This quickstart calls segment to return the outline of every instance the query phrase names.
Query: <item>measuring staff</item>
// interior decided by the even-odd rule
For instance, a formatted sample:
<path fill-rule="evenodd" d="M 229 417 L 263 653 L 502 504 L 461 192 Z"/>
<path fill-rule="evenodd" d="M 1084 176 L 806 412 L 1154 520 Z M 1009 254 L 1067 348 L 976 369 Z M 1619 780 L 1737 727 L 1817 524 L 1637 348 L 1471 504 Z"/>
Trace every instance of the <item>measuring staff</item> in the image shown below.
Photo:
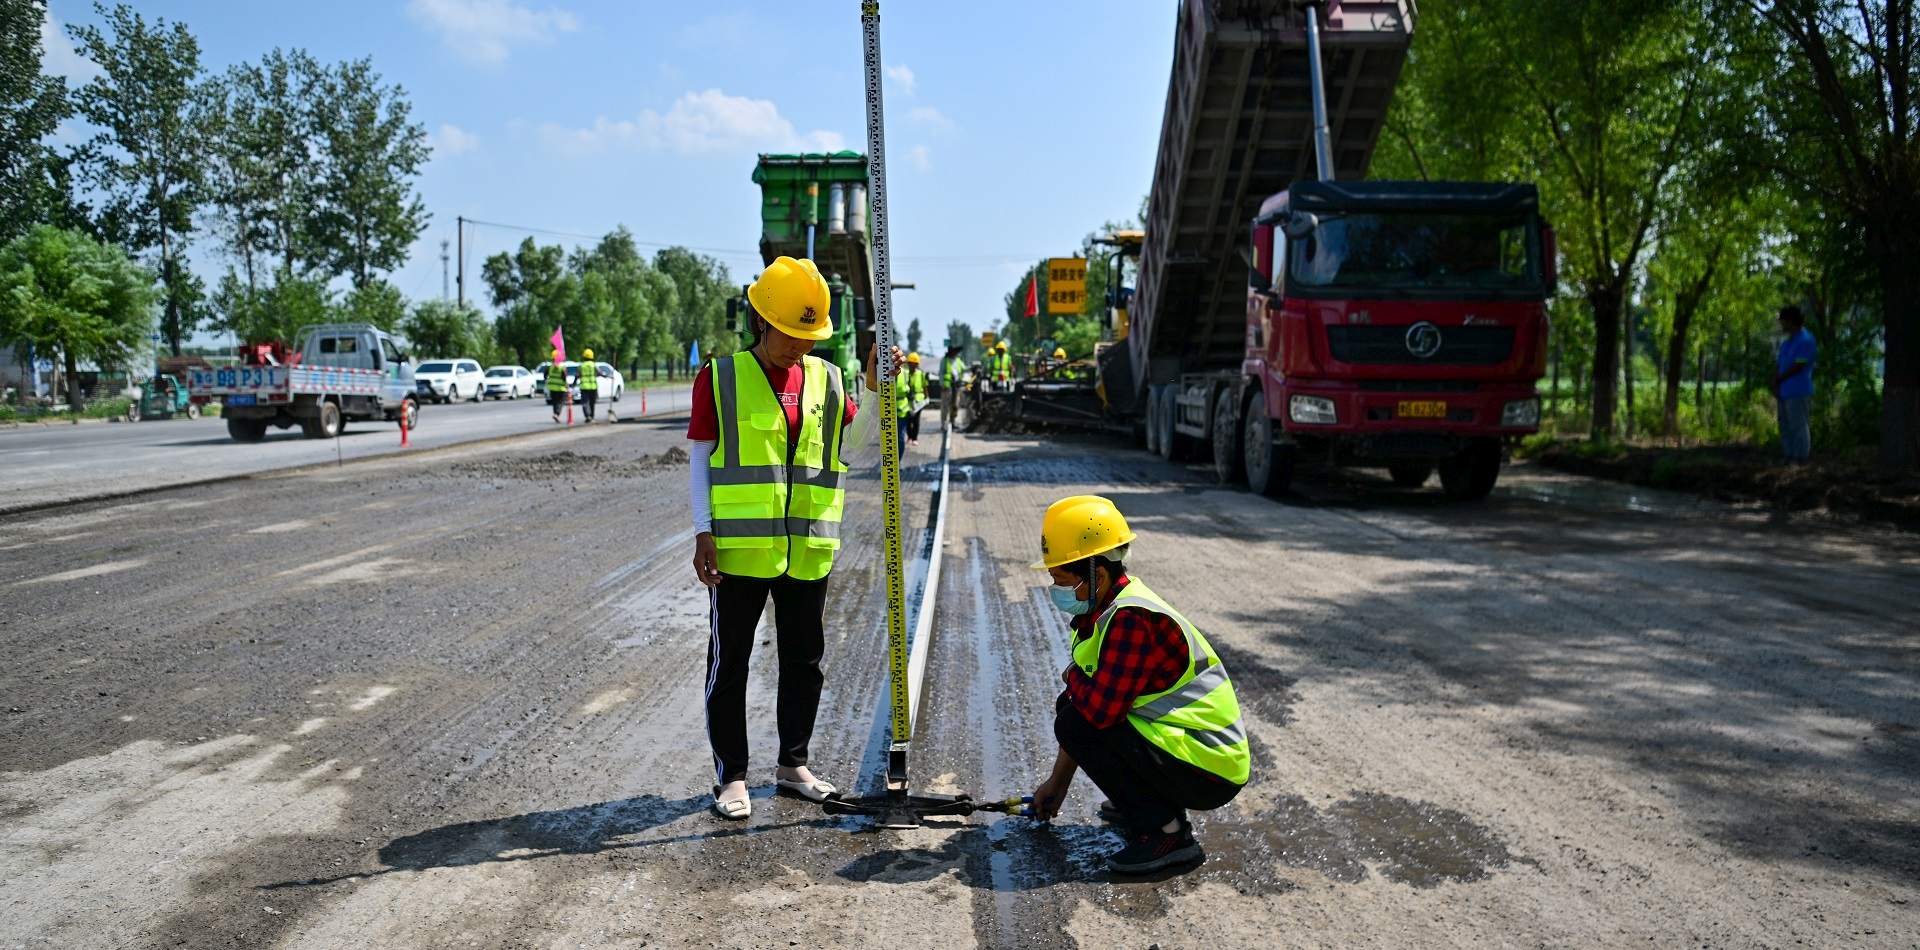
<path fill-rule="evenodd" d="M 873 431 L 876 381 L 870 361 L 860 409 L 849 397 L 838 366 L 808 354 L 816 342 L 832 337 L 829 288 L 812 261 L 781 256 L 748 288 L 749 320 L 756 339 L 751 349 L 713 360 L 700 370 L 693 386 L 689 491 L 696 535 L 693 562 L 698 579 L 709 588 L 711 629 L 705 685 L 707 725 L 715 775 L 713 811 L 724 819 L 745 819 L 752 813 L 745 780 L 749 755 L 745 714 L 748 661 L 757 626 L 769 596 L 773 599 L 779 663 L 777 789 L 818 802 L 837 790 L 808 769 L 809 747 L 823 681 L 824 609 L 828 578 L 840 543 L 845 446 L 863 444 Z"/>
<path fill-rule="evenodd" d="M 1219 658 L 1198 629 L 1143 582 L 1128 575 L 1124 562 L 1135 535 L 1112 502 L 1097 495 L 1061 498 L 1046 510 L 1041 531 L 1041 561 L 1032 566 L 1050 571 L 1052 602 L 1072 618 L 1072 662 L 1063 675 L 1067 687 L 1056 702 L 1055 734 L 1060 748 L 1050 777 L 1033 792 L 1033 813 L 1044 820 L 1057 814 L 1076 772 L 1083 769 L 1107 797 L 1099 814 L 1125 831 L 1126 846 L 1108 856 L 1108 865 L 1118 873 L 1143 874 L 1205 858 L 1185 811 L 1216 809 L 1235 798 L 1251 776 L 1249 746 L 1234 689 Z"/>

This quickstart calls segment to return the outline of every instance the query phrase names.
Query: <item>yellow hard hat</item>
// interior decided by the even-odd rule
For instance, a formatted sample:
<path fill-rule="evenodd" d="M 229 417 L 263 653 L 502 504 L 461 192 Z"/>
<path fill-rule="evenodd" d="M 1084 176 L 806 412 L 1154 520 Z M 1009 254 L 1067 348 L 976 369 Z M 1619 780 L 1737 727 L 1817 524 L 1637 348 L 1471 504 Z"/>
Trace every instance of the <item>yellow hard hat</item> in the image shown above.
<path fill-rule="evenodd" d="M 1132 542 L 1135 538 L 1122 515 L 1108 498 L 1092 495 L 1078 495 L 1064 498 L 1051 504 L 1043 517 L 1041 541 L 1042 559 L 1031 566 L 1041 570 L 1057 567 L 1110 551 Z"/>
<path fill-rule="evenodd" d="M 919 365 L 922 360 L 921 355 L 916 352 L 907 354 L 906 358 L 906 362 L 911 365 Z"/>
<path fill-rule="evenodd" d="M 561 354 L 560 350 L 556 349 L 552 351 L 551 362 L 561 362 Z"/>
<path fill-rule="evenodd" d="M 748 289 L 747 294 L 753 307 L 763 319 L 786 335 L 800 339 L 816 341 L 825 340 L 832 335 L 829 288 L 812 260 L 780 256 L 768 266 Z"/>
<path fill-rule="evenodd" d="M 1004 341 L 1001 341 L 996 344 L 996 351 L 1001 352 L 1007 351 L 1008 347 Z"/>
<path fill-rule="evenodd" d="M 594 352 L 589 348 L 583 350 L 583 359 L 590 360 L 594 359 Z"/>
<path fill-rule="evenodd" d="M 1062 348 L 1056 348 L 1052 355 L 1054 359 L 1066 359 L 1067 357 L 1066 351 Z"/>

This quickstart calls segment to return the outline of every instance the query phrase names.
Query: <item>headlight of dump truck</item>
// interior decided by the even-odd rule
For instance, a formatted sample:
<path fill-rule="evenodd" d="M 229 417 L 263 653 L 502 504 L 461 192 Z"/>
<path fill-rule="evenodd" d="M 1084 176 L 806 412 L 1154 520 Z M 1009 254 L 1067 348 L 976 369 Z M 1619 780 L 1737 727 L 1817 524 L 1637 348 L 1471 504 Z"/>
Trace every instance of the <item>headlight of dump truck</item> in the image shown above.
<path fill-rule="evenodd" d="M 1337 414 L 1335 404 L 1331 399 L 1316 396 L 1294 395 L 1289 400 L 1289 415 L 1293 422 L 1305 425 L 1330 425 L 1337 423 Z"/>
<path fill-rule="evenodd" d="M 1540 414 L 1540 406 L 1537 397 L 1512 401 L 1505 404 L 1502 415 L 1501 426 L 1506 427 L 1534 427 L 1539 424 Z"/>

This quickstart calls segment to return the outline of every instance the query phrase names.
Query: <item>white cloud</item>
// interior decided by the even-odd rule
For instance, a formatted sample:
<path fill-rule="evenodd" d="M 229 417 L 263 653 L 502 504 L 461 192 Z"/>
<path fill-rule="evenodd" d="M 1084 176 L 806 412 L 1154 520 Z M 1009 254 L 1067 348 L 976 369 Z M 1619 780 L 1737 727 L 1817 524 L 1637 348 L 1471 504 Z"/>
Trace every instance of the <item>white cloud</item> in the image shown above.
<path fill-rule="evenodd" d="M 43 51 L 42 70 L 47 74 L 65 77 L 73 86 L 83 84 L 101 73 L 100 68 L 77 51 L 62 26 L 48 9 L 43 17 L 40 28 L 40 38 Z"/>
<path fill-rule="evenodd" d="M 925 145 L 914 145 L 907 153 L 910 162 L 916 170 L 924 173 L 931 170 L 930 149 Z"/>
<path fill-rule="evenodd" d="M 926 125 L 938 131 L 949 131 L 953 129 L 954 122 L 933 106 L 915 106 L 909 110 L 908 117 L 911 121 Z"/>
<path fill-rule="evenodd" d="M 650 109 L 629 120 L 598 117 L 590 127 L 572 128 L 552 123 L 543 124 L 538 132 L 550 147 L 570 154 L 591 154 L 615 147 L 649 150 L 664 150 L 686 155 L 736 151 L 833 151 L 845 148 L 845 139 L 838 133 L 818 129 L 801 134 L 770 100 L 728 95 L 718 89 L 685 93 L 663 114 Z"/>
<path fill-rule="evenodd" d="M 579 30 L 580 22 L 576 14 L 556 8 L 537 10 L 506 0 L 409 0 L 407 11 L 411 18 L 439 36 L 448 49 L 463 58 L 475 63 L 496 64 L 506 60 L 514 46 L 529 43 L 550 43 L 561 33 Z"/>
<path fill-rule="evenodd" d="M 475 150 L 479 145 L 479 137 L 453 124 L 444 123 L 429 137 L 431 146 L 438 152 L 450 156 L 458 155 Z"/>
<path fill-rule="evenodd" d="M 914 95 L 916 90 L 916 78 L 913 72 L 907 65 L 897 64 L 884 67 L 885 74 L 899 85 L 908 96 Z"/>

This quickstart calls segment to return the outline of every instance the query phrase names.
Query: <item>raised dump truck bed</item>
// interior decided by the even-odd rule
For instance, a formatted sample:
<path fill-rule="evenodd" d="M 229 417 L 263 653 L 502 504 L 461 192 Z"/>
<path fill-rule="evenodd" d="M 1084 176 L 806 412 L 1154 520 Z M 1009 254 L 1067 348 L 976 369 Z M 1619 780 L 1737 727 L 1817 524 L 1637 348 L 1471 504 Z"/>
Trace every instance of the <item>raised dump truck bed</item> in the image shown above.
<path fill-rule="evenodd" d="M 1107 396 L 1117 409 L 1130 409 L 1148 381 L 1168 382 L 1182 372 L 1240 366 L 1245 350 L 1246 266 L 1240 255 L 1261 202 L 1295 180 L 1314 177 L 1313 119 L 1304 9 L 1294 0 L 1185 0 L 1179 12 L 1174 58 L 1150 200 L 1124 371 L 1108 375 Z M 1411 41 L 1415 0 L 1327 0 L 1322 38 L 1332 153 L 1337 179 L 1355 179 L 1365 174 Z M 1131 392 L 1116 392 L 1115 376 L 1132 379 Z"/>

